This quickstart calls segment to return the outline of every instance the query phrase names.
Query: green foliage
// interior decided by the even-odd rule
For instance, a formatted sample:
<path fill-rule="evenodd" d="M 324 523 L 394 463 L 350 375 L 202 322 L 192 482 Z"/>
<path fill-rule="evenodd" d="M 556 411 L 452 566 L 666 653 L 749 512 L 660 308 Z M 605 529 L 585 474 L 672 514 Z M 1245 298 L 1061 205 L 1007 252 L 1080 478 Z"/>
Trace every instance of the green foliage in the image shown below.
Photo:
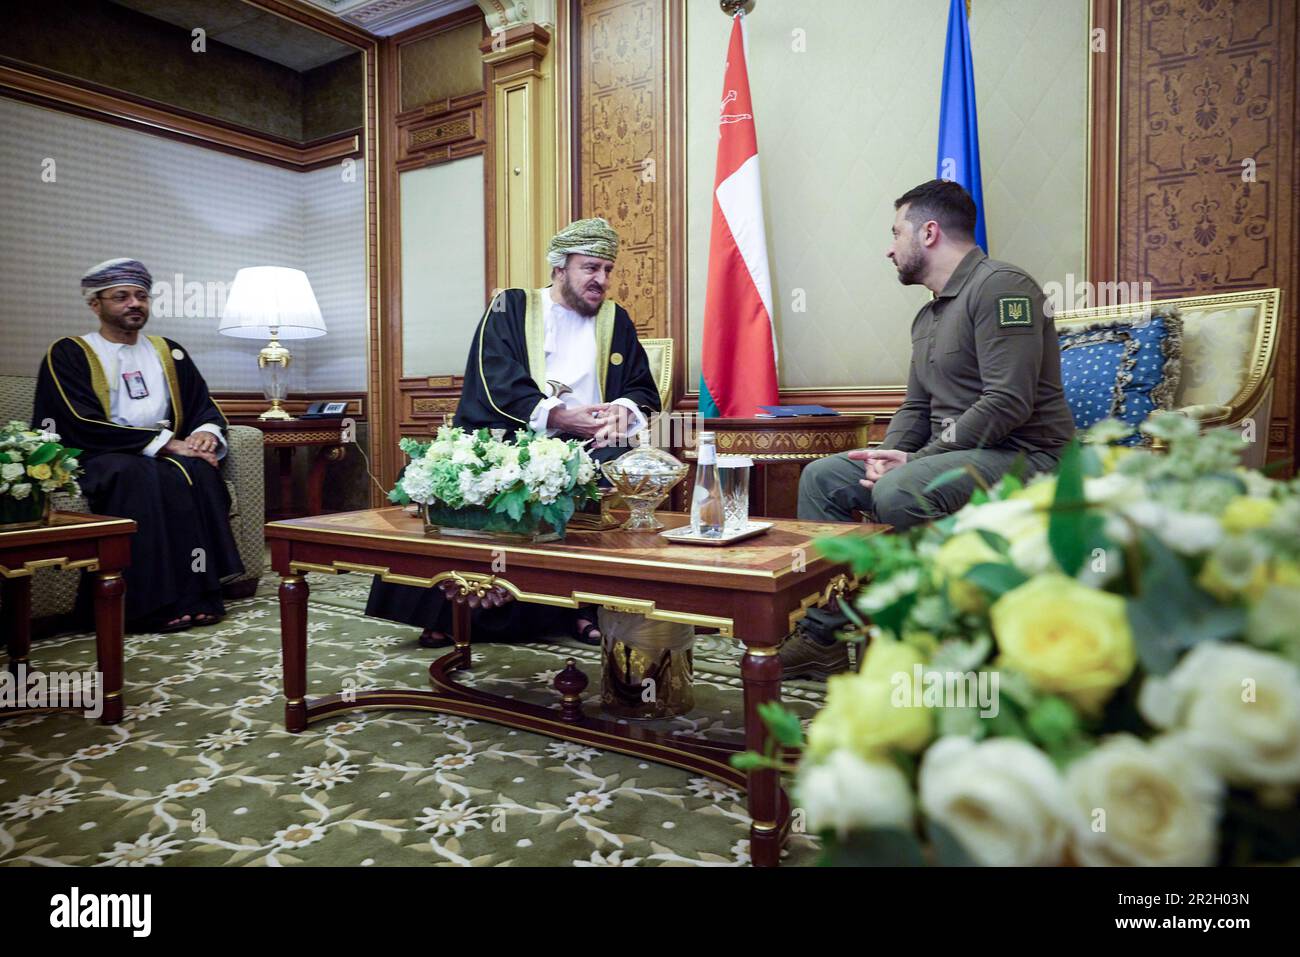
<path fill-rule="evenodd" d="M 778 702 L 765 702 L 758 705 L 758 713 L 770 733 L 780 746 L 793 748 L 802 748 L 804 744 L 802 728 L 798 715 Z"/>
<path fill-rule="evenodd" d="M 38 447 L 35 451 L 28 456 L 27 461 L 28 467 L 51 463 L 55 458 L 61 449 L 59 444 L 51 442 L 47 442 Z"/>
<path fill-rule="evenodd" d="M 1128 603 L 1126 609 L 1139 660 L 1145 669 L 1154 674 L 1167 674 L 1187 649 L 1200 642 L 1226 639 L 1244 634 L 1248 611 L 1242 607 L 1221 605 L 1216 599 L 1196 586 L 1185 562 L 1154 535 L 1144 534 L 1141 538 L 1141 550 L 1146 559 L 1142 569 L 1137 593 Z"/>
<path fill-rule="evenodd" d="M 1102 545 L 1104 538 L 1102 532 L 1104 521 L 1101 516 L 1089 508 L 1084 493 L 1084 471 L 1081 447 L 1076 438 L 1067 446 L 1061 457 L 1048 531 L 1048 540 L 1057 563 L 1068 576 L 1076 575 L 1093 549 Z"/>
<path fill-rule="evenodd" d="M 1028 576 L 1012 565 L 995 563 L 980 563 L 971 567 L 963 577 L 989 595 L 994 600 L 1028 581 Z"/>

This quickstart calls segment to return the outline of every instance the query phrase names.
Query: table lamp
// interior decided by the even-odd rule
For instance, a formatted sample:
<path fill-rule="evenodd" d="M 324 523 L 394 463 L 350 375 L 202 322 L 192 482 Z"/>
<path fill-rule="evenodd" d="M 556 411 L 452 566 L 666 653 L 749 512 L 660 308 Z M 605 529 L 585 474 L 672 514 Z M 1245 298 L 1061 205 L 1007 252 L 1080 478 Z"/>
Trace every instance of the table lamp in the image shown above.
<path fill-rule="evenodd" d="M 227 298 L 219 327 L 219 333 L 240 338 L 270 339 L 257 355 L 265 392 L 273 405 L 258 418 L 262 420 L 286 420 L 292 418 L 281 406 L 288 389 L 287 370 L 292 357 L 280 340 L 313 338 L 326 334 L 325 323 L 306 274 L 298 269 L 274 266 L 243 267 L 237 273 Z"/>

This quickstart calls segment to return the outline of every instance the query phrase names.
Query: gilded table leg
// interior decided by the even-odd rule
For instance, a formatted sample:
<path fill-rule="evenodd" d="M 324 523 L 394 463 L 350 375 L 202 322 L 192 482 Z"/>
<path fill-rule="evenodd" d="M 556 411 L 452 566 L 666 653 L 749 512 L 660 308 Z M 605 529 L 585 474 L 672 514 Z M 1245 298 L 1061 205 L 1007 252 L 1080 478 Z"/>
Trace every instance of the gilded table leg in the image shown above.
<path fill-rule="evenodd" d="M 305 697 L 306 677 L 307 625 L 307 601 L 310 588 L 302 575 L 287 575 L 282 577 L 279 589 L 283 676 L 285 699 L 285 727 L 292 733 L 302 732 L 307 726 L 307 707 Z"/>
<path fill-rule="evenodd" d="M 101 572 L 95 574 L 93 587 L 98 659 L 102 682 L 103 708 L 101 724 L 115 724 L 123 718 L 123 642 L 125 582 L 121 572 Z"/>
<path fill-rule="evenodd" d="M 762 753 L 767 749 L 768 731 L 758 712 L 759 704 L 780 701 L 781 665 L 774 646 L 748 646 L 741 663 L 744 694 L 746 745 L 749 750 Z M 781 832 L 778 772 L 770 769 L 759 769 L 748 772 L 747 797 L 751 823 L 750 853 L 755 867 L 775 867 L 779 861 Z"/>
<path fill-rule="evenodd" d="M 31 607 L 31 576 L 24 575 L 17 577 L 3 579 L 3 593 L 0 608 L 0 621 L 3 625 L 9 659 L 8 670 L 16 676 L 19 666 L 27 663 L 30 649 Z"/>
<path fill-rule="evenodd" d="M 458 657 L 457 669 L 469 670 L 471 666 L 471 641 L 472 627 L 471 610 L 469 606 L 462 602 L 452 601 L 452 637 Z"/>

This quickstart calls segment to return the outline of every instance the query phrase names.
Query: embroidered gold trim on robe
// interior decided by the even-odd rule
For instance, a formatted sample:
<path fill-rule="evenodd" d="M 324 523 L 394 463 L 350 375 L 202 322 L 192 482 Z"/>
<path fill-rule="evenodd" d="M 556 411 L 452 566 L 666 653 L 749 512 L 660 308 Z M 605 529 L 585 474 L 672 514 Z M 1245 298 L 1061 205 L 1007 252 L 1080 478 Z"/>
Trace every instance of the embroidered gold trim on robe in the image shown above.
<path fill-rule="evenodd" d="M 158 355 L 162 365 L 167 383 L 173 412 L 174 420 L 171 426 L 172 431 L 177 435 L 181 434 L 183 419 L 183 408 L 177 373 L 173 356 L 170 348 L 164 338 L 159 336 L 147 336 Z"/>
<path fill-rule="evenodd" d="M 525 333 L 530 376 L 545 395 L 547 387 L 545 353 L 545 304 L 551 301 L 550 286 L 526 292 Z M 597 352 L 596 359 L 600 402 L 604 402 L 607 372 L 609 366 L 616 305 L 613 300 L 607 298 L 594 317 Z"/>
<path fill-rule="evenodd" d="M 111 401 L 106 374 L 97 354 L 89 343 L 80 337 L 73 337 L 72 341 L 76 342 L 82 349 L 86 356 L 90 370 L 92 388 L 100 402 L 106 420 L 111 423 Z M 51 358 L 50 367 L 53 375 L 53 363 Z"/>

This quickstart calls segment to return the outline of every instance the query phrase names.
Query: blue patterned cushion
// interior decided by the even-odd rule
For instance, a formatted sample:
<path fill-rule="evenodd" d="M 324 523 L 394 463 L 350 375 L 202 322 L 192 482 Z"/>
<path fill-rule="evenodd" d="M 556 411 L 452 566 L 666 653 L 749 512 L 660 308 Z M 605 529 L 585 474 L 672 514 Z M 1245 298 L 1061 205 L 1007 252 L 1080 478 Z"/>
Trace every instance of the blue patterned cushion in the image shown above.
<path fill-rule="evenodd" d="M 1077 427 L 1083 429 L 1111 416 L 1136 428 L 1154 411 L 1172 409 L 1181 370 L 1182 321 L 1173 310 L 1145 317 L 1101 321 L 1077 330 L 1062 331 L 1059 336 L 1064 391 Z M 1125 445 L 1150 444 L 1149 438 L 1137 433 L 1117 444 Z"/>

